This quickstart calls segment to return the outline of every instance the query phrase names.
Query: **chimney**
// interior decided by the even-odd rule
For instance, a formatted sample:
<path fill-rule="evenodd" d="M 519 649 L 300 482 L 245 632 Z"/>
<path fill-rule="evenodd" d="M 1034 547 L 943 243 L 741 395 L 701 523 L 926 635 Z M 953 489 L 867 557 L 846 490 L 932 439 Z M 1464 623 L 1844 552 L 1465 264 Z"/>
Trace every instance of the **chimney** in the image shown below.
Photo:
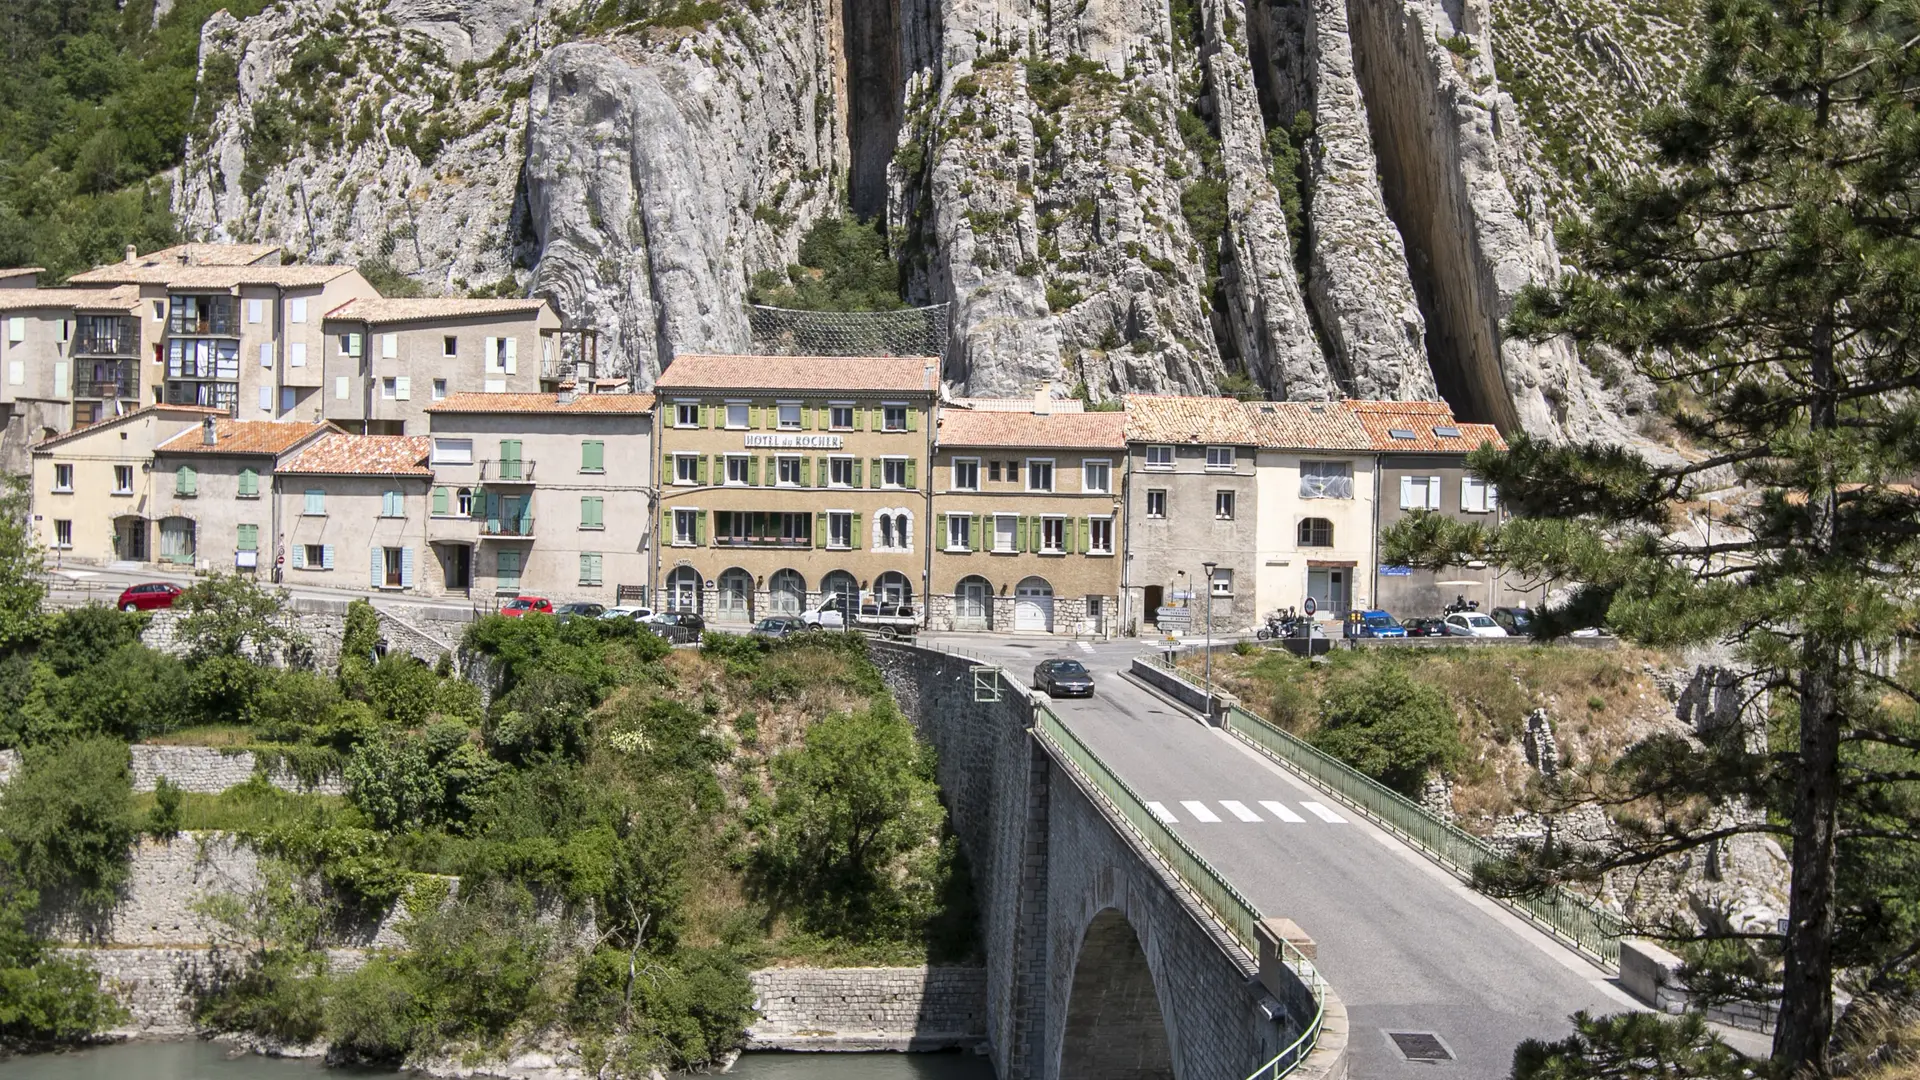
<path fill-rule="evenodd" d="M 179 263 L 183 266 L 192 266 L 195 262 L 193 249 L 191 245 L 183 245 L 178 257 Z"/>
<path fill-rule="evenodd" d="M 1032 411 L 1034 415 L 1041 416 L 1051 415 L 1052 409 L 1052 399 L 1049 391 L 1044 387 L 1035 391 Z"/>
<path fill-rule="evenodd" d="M 202 439 L 203 445 L 211 446 L 216 444 L 217 440 L 215 417 L 209 416 L 203 419 L 202 430 Z"/>
<path fill-rule="evenodd" d="M 137 263 L 138 260 L 137 249 L 135 245 L 130 243 L 125 246 L 124 253 L 124 259 L 125 263 L 131 265 Z"/>
<path fill-rule="evenodd" d="M 567 405 L 571 404 L 575 401 L 576 395 L 575 390 L 568 388 L 562 388 L 557 395 L 557 404 L 562 405 Z"/>

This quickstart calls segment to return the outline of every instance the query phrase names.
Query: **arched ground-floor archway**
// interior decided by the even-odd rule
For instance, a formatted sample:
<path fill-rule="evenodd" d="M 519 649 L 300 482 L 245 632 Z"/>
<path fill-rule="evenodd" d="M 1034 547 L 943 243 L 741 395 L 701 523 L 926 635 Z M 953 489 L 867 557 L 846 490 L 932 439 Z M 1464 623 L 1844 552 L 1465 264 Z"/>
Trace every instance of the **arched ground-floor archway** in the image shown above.
<path fill-rule="evenodd" d="M 123 515 L 115 518 L 114 553 L 116 560 L 147 561 L 149 546 L 149 520 L 139 515 Z"/>
<path fill-rule="evenodd" d="M 1052 633 L 1054 624 L 1054 598 L 1052 585 L 1045 579 L 1037 576 L 1031 576 L 1020 581 L 1015 590 L 1014 621 L 1013 629 L 1017 631 L 1035 631 Z"/>
<path fill-rule="evenodd" d="M 956 583 L 953 598 L 953 629 L 983 631 L 992 629 L 993 587 L 987 579 L 978 575 L 969 575 Z"/>
<path fill-rule="evenodd" d="M 689 566 L 681 566 L 670 572 L 663 586 L 663 606 L 666 611 L 699 612 L 701 605 L 701 578 L 698 570 Z"/>
<path fill-rule="evenodd" d="M 166 517 L 160 522 L 160 544 L 159 561 L 168 563 L 190 565 L 195 562 L 197 554 L 197 528 L 194 519 L 182 517 Z"/>
<path fill-rule="evenodd" d="M 771 614 L 797 615 L 806 607 L 806 586 L 804 577 L 792 569 L 783 569 L 774 573 L 768 580 L 768 605 Z"/>
<path fill-rule="evenodd" d="M 1119 911 L 1109 908 L 1098 913 L 1087 927 L 1076 961 L 1063 1030 L 1058 1076 L 1063 1080 L 1173 1080 L 1172 1054 L 1166 1023 L 1146 956 L 1134 928 Z"/>
<path fill-rule="evenodd" d="M 752 574 L 740 567 L 733 567 L 722 572 L 717 579 L 716 599 L 714 617 L 720 620 L 747 621 L 752 619 L 754 580 Z"/>
<path fill-rule="evenodd" d="M 906 575 L 897 571 L 887 571 L 874 579 L 872 591 L 874 599 L 885 608 L 896 609 L 911 604 L 913 599 L 913 587 Z"/>
<path fill-rule="evenodd" d="M 852 573 L 842 570 L 836 570 L 826 574 L 822 581 L 821 592 L 823 601 L 829 599 L 833 600 L 843 616 L 849 620 L 856 613 L 859 594 L 858 580 Z"/>

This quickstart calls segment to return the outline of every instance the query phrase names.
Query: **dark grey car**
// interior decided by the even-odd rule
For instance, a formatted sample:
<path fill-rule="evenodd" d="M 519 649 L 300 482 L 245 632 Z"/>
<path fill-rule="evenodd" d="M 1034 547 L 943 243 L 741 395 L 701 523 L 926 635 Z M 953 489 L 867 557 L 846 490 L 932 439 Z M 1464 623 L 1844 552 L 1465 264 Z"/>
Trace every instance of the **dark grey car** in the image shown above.
<path fill-rule="evenodd" d="M 797 616 L 780 615 L 763 618 L 750 630 L 752 636 L 771 639 L 778 639 L 805 633 L 808 629 L 808 625 Z"/>
<path fill-rule="evenodd" d="M 1091 675 L 1079 661 L 1068 659 L 1054 659 L 1041 662 L 1034 670 L 1033 687 L 1037 690 L 1045 690 L 1050 697 L 1079 696 L 1091 697 L 1094 687 Z"/>
<path fill-rule="evenodd" d="M 657 614 L 644 624 L 648 629 L 674 644 L 695 643 L 700 641 L 705 630 L 705 624 L 702 616 L 689 612 L 666 612 Z"/>

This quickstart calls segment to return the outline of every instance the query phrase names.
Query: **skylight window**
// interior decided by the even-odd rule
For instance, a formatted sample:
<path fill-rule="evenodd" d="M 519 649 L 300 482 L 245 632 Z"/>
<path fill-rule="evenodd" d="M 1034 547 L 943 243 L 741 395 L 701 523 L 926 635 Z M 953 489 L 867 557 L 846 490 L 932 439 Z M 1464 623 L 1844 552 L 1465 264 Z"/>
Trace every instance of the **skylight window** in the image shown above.
<path fill-rule="evenodd" d="M 1416 432 L 1410 429 L 1394 428 L 1389 431 L 1390 436 L 1395 439 L 1404 440 L 1416 440 L 1418 437 Z"/>
<path fill-rule="evenodd" d="M 1458 427 L 1452 426 L 1437 426 L 1432 429 L 1435 436 L 1443 438 L 1457 438 L 1461 437 L 1461 433 Z"/>

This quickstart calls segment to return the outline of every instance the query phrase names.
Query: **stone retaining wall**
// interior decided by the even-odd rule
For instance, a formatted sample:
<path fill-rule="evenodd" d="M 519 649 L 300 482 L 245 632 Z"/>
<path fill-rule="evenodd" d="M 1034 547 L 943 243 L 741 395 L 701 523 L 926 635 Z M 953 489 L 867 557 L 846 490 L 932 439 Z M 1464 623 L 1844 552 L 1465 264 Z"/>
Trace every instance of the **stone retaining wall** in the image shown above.
<path fill-rule="evenodd" d="M 258 767 L 256 755 L 250 751 L 229 751 L 208 747 L 135 744 L 131 747 L 130 767 L 134 792 L 153 791 L 160 776 L 164 776 L 183 791 L 215 795 L 250 781 Z M 273 786 L 289 792 L 328 795 L 345 795 L 344 783 L 338 774 L 324 774 L 309 785 L 283 766 L 269 771 L 268 780 Z M 0 782 L 4 782 L 5 772 L 0 770 Z"/>
<path fill-rule="evenodd" d="M 775 968 L 750 973 L 759 1017 L 748 1030 L 749 1049 L 826 1050 L 927 1050 L 982 1046 L 986 1031 L 986 972 L 980 967 L 913 968 Z"/>

